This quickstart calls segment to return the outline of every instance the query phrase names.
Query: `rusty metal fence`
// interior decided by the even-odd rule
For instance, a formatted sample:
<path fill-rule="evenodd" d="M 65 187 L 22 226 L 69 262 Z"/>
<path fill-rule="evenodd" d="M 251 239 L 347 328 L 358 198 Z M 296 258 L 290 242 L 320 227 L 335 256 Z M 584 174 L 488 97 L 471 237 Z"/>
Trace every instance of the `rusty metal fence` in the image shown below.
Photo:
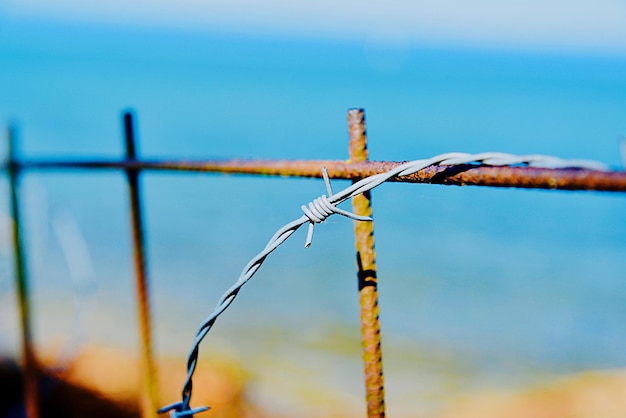
<path fill-rule="evenodd" d="M 141 191 L 139 179 L 141 174 L 148 171 L 178 171 L 292 177 L 323 177 L 320 167 L 325 167 L 329 178 L 357 181 L 377 174 L 386 173 L 401 166 L 403 162 L 375 162 L 369 160 L 364 113 L 362 109 L 348 110 L 349 160 L 240 160 L 176 161 L 146 160 L 138 157 L 133 114 L 127 111 L 123 116 L 126 150 L 125 158 L 118 160 L 33 160 L 18 158 L 16 151 L 16 132 L 14 126 L 7 129 L 8 157 L 3 167 L 9 177 L 15 267 L 22 351 L 24 410 L 28 418 L 40 417 L 37 383 L 39 378 L 39 367 L 32 337 L 31 312 L 27 263 L 23 240 L 19 191 L 20 175 L 28 170 L 120 170 L 126 173 L 130 206 L 130 222 L 133 240 L 138 329 L 140 334 L 143 383 L 140 402 L 142 417 L 154 417 L 159 406 L 156 369 L 153 357 L 148 279 L 146 271 Z M 522 166 L 491 166 L 476 164 L 445 164 L 431 165 L 409 175 L 393 177 L 387 181 L 434 184 L 572 190 L 588 190 L 610 192 L 626 192 L 626 172 L 585 168 L 542 168 Z M 384 391 L 377 284 L 378 280 L 374 245 L 373 222 L 358 222 L 354 223 L 358 258 L 357 273 L 361 312 L 361 329 L 367 409 L 367 417 L 381 417 L 385 415 Z M 370 191 L 352 197 L 354 215 L 367 217 L 372 215 Z M 173 410 L 173 416 L 192 416 L 200 410 Z"/>

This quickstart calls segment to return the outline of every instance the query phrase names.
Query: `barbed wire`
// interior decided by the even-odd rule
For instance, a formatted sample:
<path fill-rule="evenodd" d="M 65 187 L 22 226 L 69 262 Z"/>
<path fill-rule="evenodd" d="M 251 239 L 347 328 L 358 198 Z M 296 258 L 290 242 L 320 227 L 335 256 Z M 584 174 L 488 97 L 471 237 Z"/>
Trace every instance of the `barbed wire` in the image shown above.
<path fill-rule="evenodd" d="M 196 334 L 187 360 L 187 376 L 183 385 L 181 401 L 161 408 L 158 413 L 170 412 L 170 418 L 192 417 L 197 413 L 208 410 L 208 407 L 190 408 L 189 403 L 192 395 L 193 377 L 197 364 L 200 344 L 211 329 L 217 319 L 232 303 L 241 289 L 255 274 L 268 256 L 304 224 L 309 223 L 305 247 L 310 247 L 315 224 L 324 222 L 330 215 L 337 214 L 359 221 L 371 221 L 373 218 L 355 215 L 336 206 L 355 196 L 368 191 L 395 177 L 407 176 L 433 165 L 444 165 L 449 166 L 471 164 L 494 166 L 521 166 L 556 169 L 571 168 L 608 171 L 608 167 L 602 163 L 589 160 L 566 160 L 555 157 L 542 155 L 530 155 L 518 156 L 505 153 L 489 152 L 478 154 L 456 153 L 441 154 L 428 159 L 417 160 L 405 163 L 387 172 L 367 177 L 333 195 L 328 174 L 325 168 L 321 167 L 328 195 L 320 196 L 301 208 L 305 214 L 280 228 L 268 242 L 263 250 L 250 260 L 241 273 L 238 279 L 221 297 L 213 311 L 203 322 Z"/>

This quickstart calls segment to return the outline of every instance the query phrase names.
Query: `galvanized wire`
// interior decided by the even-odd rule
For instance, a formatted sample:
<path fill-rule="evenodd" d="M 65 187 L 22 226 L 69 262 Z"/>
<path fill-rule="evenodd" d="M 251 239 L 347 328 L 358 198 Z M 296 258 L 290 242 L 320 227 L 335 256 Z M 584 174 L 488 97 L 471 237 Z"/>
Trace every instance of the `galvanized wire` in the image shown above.
<path fill-rule="evenodd" d="M 194 414 L 205 411 L 209 407 L 201 407 L 193 409 L 189 406 L 193 384 L 192 380 L 197 364 L 200 345 L 218 318 L 232 303 L 241 289 L 258 270 L 267 257 L 303 225 L 308 223 L 309 227 L 304 247 L 311 246 L 314 224 L 324 222 L 330 215 L 339 214 L 358 221 L 372 221 L 369 217 L 359 216 L 336 207 L 348 199 L 368 191 L 393 178 L 411 175 L 431 165 L 444 165 L 449 166 L 471 164 L 494 166 L 522 166 L 555 169 L 571 168 L 607 171 L 607 166 L 599 162 L 587 160 L 565 160 L 555 157 L 540 155 L 531 155 L 519 156 L 503 153 L 489 152 L 476 154 L 456 153 L 444 153 L 428 159 L 417 160 L 405 163 L 387 172 L 370 176 L 359 181 L 337 193 L 333 194 L 328 175 L 324 167 L 322 169 L 328 195 L 322 195 L 301 208 L 305 214 L 280 228 L 269 241 L 263 250 L 259 253 L 245 266 L 236 282 L 221 297 L 213 311 L 203 322 L 196 334 L 187 360 L 187 376 L 182 389 L 182 401 L 161 408 L 158 412 L 164 413 L 169 411 L 172 418 L 193 417 Z"/>

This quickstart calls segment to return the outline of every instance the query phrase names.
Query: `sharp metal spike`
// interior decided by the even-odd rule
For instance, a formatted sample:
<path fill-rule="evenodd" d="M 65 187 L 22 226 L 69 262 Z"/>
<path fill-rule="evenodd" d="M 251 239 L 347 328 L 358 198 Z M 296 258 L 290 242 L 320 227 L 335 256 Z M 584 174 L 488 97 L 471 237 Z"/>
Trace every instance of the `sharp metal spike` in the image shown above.
<path fill-rule="evenodd" d="M 323 176 L 327 191 L 329 197 L 333 195 L 332 187 L 331 186 L 329 176 L 327 170 L 323 165 L 321 168 Z"/>

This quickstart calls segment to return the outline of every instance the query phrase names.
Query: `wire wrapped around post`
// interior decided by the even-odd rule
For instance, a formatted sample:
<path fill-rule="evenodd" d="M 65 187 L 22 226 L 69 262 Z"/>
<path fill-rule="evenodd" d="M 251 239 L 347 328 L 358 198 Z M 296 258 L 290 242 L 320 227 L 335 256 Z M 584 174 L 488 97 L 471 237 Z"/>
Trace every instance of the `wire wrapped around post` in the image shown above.
<path fill-rule="evenodd" d="M 196 333 L 187 361 L 187 375 L 183 385 L 181 401 L 171 404 L 160 409 L 159 413 L 170 412 L 170 416 L 174 418 L 190 417 L 199 412 L 206 411 L 208 407 L 190 408 L 190 403 L 193 386 L 193 376 L 196 369 L 200 345 L 219 317 L 233 302 L 243 286 L 254 276 L 269 255 L 283 243 L 304 224 L 308 223 L 312 225 L 323 222 L 329 215 L 340 214 L 357 220 L 359 215 L 342 210 L 337 207 L 342 202 L 373 189 L 387 181 L 405 176 L 409 176 L 427 167 L 439 165 L 452 165 L 481 164 L 499 166 L 513 164 L 531 166 L 541 166 L 548 164 L 553 167 L 587 167 L 591 162 L 571 161 L 544 156 L 534 156 L 522 157 L 509 154 L 495 153 L 468 154 L 464 153 L 446 153 L 427 159 L 416 160 L 399 165 L 389 171 L 364 178 L 339 192 L 316 199 L 302 208 L 315 208 L 319 202 L 324 202 L 321 207 L 311 214 L 304 210 L 305 214 L 281 227 L 269 241 L 263 250 L 253 257 L 244 268 L 236 282 L 222 295 L 214 309 L 202 323 Z M 309 232 L 305 246 L 310 245 L 311 232 Z M 328 193 L 333 192 L 326 177 Z M 593 162 L 594 166 L 600 168 L 604 165 Z M 321 176 L 327 176 L 324 169 Z M 364 221 L 371 220 L 363 218 Z"/>

